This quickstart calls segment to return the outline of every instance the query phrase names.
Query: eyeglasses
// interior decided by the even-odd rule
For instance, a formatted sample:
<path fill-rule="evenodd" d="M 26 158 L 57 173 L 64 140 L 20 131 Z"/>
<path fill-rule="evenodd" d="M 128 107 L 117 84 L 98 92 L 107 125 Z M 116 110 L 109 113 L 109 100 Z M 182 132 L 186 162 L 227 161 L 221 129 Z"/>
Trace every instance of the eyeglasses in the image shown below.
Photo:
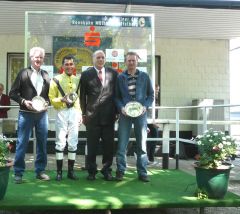
<path fill-rule="evenodd" d="M 66 63 L 63 65 L 68 66 L 73 66 L 73 63 Z"/>

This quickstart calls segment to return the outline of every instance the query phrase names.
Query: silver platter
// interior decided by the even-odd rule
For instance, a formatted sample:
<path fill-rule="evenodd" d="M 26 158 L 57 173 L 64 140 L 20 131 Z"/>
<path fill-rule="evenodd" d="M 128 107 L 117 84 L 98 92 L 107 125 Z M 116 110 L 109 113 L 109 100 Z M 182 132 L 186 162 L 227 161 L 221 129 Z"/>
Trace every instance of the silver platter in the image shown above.
<path fill-rule="evenodd" d="M 78 94 L 74 92 L 68 94 L 67 93 L 66 98 L 69 103 L 73 103 L 77 100 L 78 96 Z"/>
<path fill-rule="evenodd" d="M 32 106 L 34 110 L 38 111 L 42 111 L 46 109 L 46 102 L 44 98 L 40 96 L 35 96 L 34 98 L 33 96 L 32 102 Z"/>
<path fill-rule="evenodd" d="M 140 116 L 143 112 L 143 107 L 141 103 L 134 101 L 132 102 L 130 102 L 126 104 L 125 109 L 126 114 L 131 117 L 136 117 Z"/>

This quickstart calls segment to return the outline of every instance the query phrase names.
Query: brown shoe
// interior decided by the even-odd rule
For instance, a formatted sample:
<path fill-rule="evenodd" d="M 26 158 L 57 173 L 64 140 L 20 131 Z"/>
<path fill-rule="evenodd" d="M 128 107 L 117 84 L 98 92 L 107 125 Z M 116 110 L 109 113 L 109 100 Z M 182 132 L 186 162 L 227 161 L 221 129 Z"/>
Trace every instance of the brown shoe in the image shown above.
<path fill-rule="evenodd" d="M 50 177 L 46 174 L 43 172 L 41 173 L 39 173 L 36 177 L 37 179 L 45 181 L 49 181 L 50 179 Z"/>
<path fill-rule="evenodd" d="M 116 171 L 116 173 L 115 180 L 118 181 L 122 181 L 123 179 L 123 173 L 119 172 L 121 171 Z"/>

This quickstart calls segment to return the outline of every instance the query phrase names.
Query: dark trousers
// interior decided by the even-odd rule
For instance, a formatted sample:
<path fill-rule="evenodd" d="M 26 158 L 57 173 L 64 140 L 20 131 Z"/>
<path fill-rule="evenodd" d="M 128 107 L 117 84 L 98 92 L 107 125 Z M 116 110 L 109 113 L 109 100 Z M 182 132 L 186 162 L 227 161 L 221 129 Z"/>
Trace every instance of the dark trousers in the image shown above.
<path fill-rule="evenodd" d="M 114 145 L 114 124 L 110 124 L 112 125 L 88 125 L 86 126 L 87 132 L 87 165 L 88 173 L 91 174 L 96 174 L 97 170 L 96 158 L 100 141 L 101 138 L 103 156 L 102 159 L 103 171 L 111 171 L 111 166 L 113 161 Z"/>
<path fill-rule="evenodd" d="M 154 157 L 156 146 L 157 141 L 147 141 L 147 152 L 148 160 L 150 161 L 154 161 Z M 148 137 L 151 138 L 157 138 L 159 137 L 158 128 L 156 127 L 152 124 L 148 124 L 148 127 L 150 131 L 148 134 Z"/>

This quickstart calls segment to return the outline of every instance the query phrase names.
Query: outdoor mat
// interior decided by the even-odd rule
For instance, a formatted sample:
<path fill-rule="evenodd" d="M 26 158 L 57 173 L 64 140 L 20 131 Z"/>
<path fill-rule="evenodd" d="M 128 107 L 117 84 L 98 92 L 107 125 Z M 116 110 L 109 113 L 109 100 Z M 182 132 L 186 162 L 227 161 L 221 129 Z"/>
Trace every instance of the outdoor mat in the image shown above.
<path fill-rule="evenodd" d="M 182 207 L 186 208 L 195 207 L 240 207 L 240 197 L 232 193 L 228 192 L 224 199 L 219 200 L 207 199 L 199 199 L 194 196 L 196 189 L 196 184 L 195 177 L 179 170 L 167 170 L 149 169 L 150 182 L 144 183 L 138 180 L 136 171 L 127 171 L 123 181 L 122 182 L 112 181 L 105 181 L 99 172 L 95 181 L 86 181 L 87 171 L 75 171 L 80 178 L 77 182 L 66 178 L 67 172 L 63 173 L 63 180 L 60 182 L 55 181 L 55 171 L 50 171 L 46 172 L 51 176 L 51 181 L 41 181 L 35 179 L 35 175 L 33 171 L 26 171 L 24 175 L 24 184 L 15 184 L 13 180 L 13 173 L 11 172 L 8 188 L 4 199 L 0 201 L 0 210 L 47 210 L 51 209 L 62 210 L 75 210 L 98 209 L 107 209 L 148 208 L 178 208 Z"/>

